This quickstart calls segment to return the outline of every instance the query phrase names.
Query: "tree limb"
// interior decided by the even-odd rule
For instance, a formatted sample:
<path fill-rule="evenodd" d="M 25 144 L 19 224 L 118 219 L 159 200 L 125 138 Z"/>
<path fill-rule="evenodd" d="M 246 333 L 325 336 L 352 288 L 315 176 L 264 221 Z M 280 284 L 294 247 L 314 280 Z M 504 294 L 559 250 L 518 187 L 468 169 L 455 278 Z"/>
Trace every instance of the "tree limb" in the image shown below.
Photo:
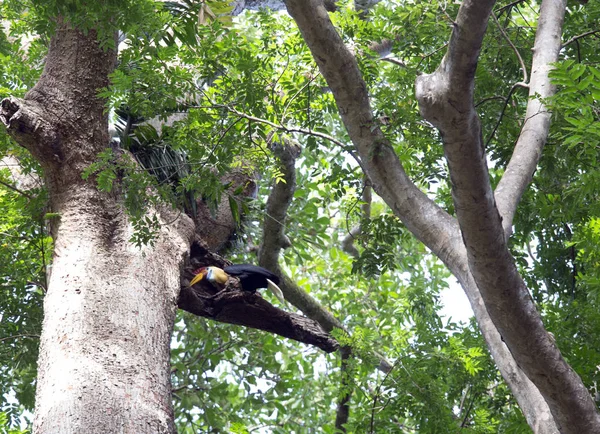
<path fill-rule="evenodd" d="M 340 384 L 339 388 L 340 392 L 339 400 L 337 406 L 335 425 L 336 433 L 346 433 L 347 431 L 344 425 L 349 421 L 350 409 L 349 403 L 352 396 L 353 388 L 353 381 L 352 370 L 350 367 L 350 360 L 352 356 L 352 350 L 348 347 L 342 347 L 340 350 L 341 357 L 340 376 Z"/>
<path fill-rule="evenodd" d="M 224 288 L 219 291 L 209 283 L 204 281 L 189 288 L 189 282 L 193 276 L 192 270 L 201 266 L 214 265 L 222 268 L 230 264 L 225 259 L 209 251 L 204 243 L 197 238 L 192 246 L 190 254 L 190 264 L 182 273 L 182 286 L 178 301 L 179 308 L 199 316 L 222 322 L 254 328 L 277 334 L 306 344 L 313 345 L 327 352 L 335 351 L 340 345 L 315 321 L 300 315 L 284 311 L 272 305 L 257 293 L 252 293 L 242 290 L 238 279 L 230 278 Z"/>
<path fill-rule="evenodd" d="M 513 43 L 509 37 L 504 29 L 499 22 L 496 16 L 492 13 L 491 15 L 500 32 L 504 38 L 508 43 L 515 53 L 519 61 L 522 70 L 523 76 L 522 84 L 525 86 L 527 85 L 528 75 L 527 69 L 520 53 L 516 46 Z"/>
<path fill-rule="evenodd" d="M 358 69 L 356 61 L 342 41 L 318 0 L 287 0 L 287 7 L 298 26 L 337 102 L 343 122 L 364 163 L 364 168 L 372 181 L 374 189 L 405 224 L 409 230 L 441 259 L 459 279 L 468 296 L 483 334 L 490 349 L 502 341 L 489 316 L 476 286 L 470 275 L 465 251 L 456 221 L 426 197 L 407 176 L 400 162 L 377 125 L 373 125 L 373 119 L 365 84 Z M 538 415 L 548 414 L 547 406 L 545 413 L 538 411 L 547 404 L 537 396 L 537 401 L 530 402 L 531 396 L 521 392 L 536 389 L 523 374 L 524 388 L 520 387 L 511 373 L 520 370 L 505 346 L 501 345 L 499 351 L 504 357 L 500 358 L 497 353 L 492 352 L 497 363 L 527 415 L 531 427 L 536 429 L 544 423 Z M 475 28 L 481 28 L 481 23 L 475 23 Z"/>
<path fill-rule="evenodd" d="M 289 243 L 285 234 L 285 222 L 287 215 L 287 210 L 292 200 L 296 185 L 295 168 L 295 160 L 299 155 L 299 149 L 295 144 L 287 143 L 286 145 L 276 144 L 273 151 L 281 163 L 285 182 L 275 183 L 267 202 L 265 218 L 263 226 L 263 238 L 259 250 L 259 264 L 281 277 L 280 287 L 287 301 L 299 309 L 308 317 L 318 322 L 327 332 L 331 332 L 334 328 L 344 329 L 343 325 L 326 309 L 284 273 L 279 264 L 279 254 L 282 248 L 287 248 Z M 380 362 L 378 368 L 386 372 L 391 366 L 384 357 L 376 353 Z"/>
<path fill-rule="evenodd" d="M 563 43 L 560 48 L 564 48 L 572 43 L 577 41 L 582 38 L 599 33 L 600 33 L 600 30 L 592 30 L 594 31 L 589 31 L 582 34 L 576 36 Z"/>
<path fill-rule="evenodd" d="M 1 180 L 0 181 L 0 185 L 2 185 L 11 190 L 29 199 L 34 199 L 32 198 L 34 197 L 29 194 L 12 185 Z"/>
<path fill-rule="evenodd" d="M 300 1 L 296 0 L 288 0 L 286 4 L 289 12 L 296 22 L 300 30 L 335 98 L 342 120 L 361 159 L 363 169 L 370 179 L 374 190 L 392 209 L 401 218 L 408 229 L 431 249 L 445 262 L 450 259 L 454 237 L 460 240 L 457 223 L 421 191 L 408 177 L 401 163 L 373 115 L 370 105 L 368 92 L 354 56 L 348 49 L 332 24 L 326 11 L 319 0 Z"/>
<path fill-rule="evenodd" d="M 519 366 L 538 388 L 549 406 L 561 432 L 600 432 L 600 417 L 588 392 L 579 377 L 562 357 L 554 342 L 545 330 L 540 317 L 508 249 L 500 215 L 496 206 L 491 188 L 479 119 L 473 105 L 474 76 L 480 48 L 494 1 L 464 1 L 460 8 L 448 50 L 440 66 L 433 74 L 417 77 L 417 95 L 422 115 L 440 129 L 444 144 L 444 149 L 450 172 L 454 202 L 467 254 L 469 267 L 490 316 Z M 565 6 L 564 1 L 544 0 L 540 20 L 540 31 L 562 16 Z M 538 35 L 535 52 L 553 49 L 552 41 L 542 44 Z M 560 26 L 545 38 L 560 40 Z M 538 159 L 528 159 L 527 164 L 532 167 L 530 172 L 521 167 L 530 177 Z M 518 181 L 511 183 L 524 190 L 526 183 Z M 531 130 L 528 123 L 524 133 Z"/>
<path fill-rule="evenodd" d="M 359 258 L 359 253 L 357 249 L 354 245 L 355 238 L 361 234 L 363 222 L 367 221 L 370 217 L 372 196 L 371 187 L 368 182 L 368 180 L 365 176 L 362 195 L 361 216 L 361 221 L 349 230 L 348 233 L 341 242 L 342 250 L 355 258 Z"/>
<path fill-rule="evenodd" d="M 512 234 L 512 222 L 519 202 L 525 190 L 530 183 L 542 153 L 549 131 L 551 119 L 551 114 L 546 108 L 542 101 L 555 94 L 555 87 L 548 76 L 552 63 L 557 61 L 561 46 L 561 38 L 562 26 L 567 1 L 555 0 L 542 2 L 539 21 L 533 53 L 531 78 L 529 86 L 529 100 L 526 111 L 524 124 L 509 163 L 496 189 L 495 194 L 496 201 L 506 235 Z"/>

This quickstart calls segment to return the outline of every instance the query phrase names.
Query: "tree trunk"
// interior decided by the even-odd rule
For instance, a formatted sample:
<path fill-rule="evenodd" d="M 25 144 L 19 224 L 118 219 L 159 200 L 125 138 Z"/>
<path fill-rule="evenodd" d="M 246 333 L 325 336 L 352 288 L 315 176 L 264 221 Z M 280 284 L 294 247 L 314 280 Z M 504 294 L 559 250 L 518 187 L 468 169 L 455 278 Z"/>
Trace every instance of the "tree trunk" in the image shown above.
<path fill-rule="evenodd" d="M 96 97 L 98 90 L 108 84 L 108 74 L 114 67 L 116 56 L 114 51 L 101 49 L 93 31 L 86 35 L 61 22 L 51 40 L 44 71 L 38 83 L 22 100 L 12 98 L 3 101 L 0 115 L 12 136 L 38 159 L 43 168 L 52 211 L 59 215 L 58 222 L 52 231 L 55 243 L 53 267 L 44 304 L 44 317 L 39 362 L 34 431 L 38 433 L 170 433 L 175 431 L 171 399 L 169 360 L 169 347 L 180 281 L 180 267 L 189 248 L 193 226 L 189 220 L 180 218 L 172 226 L 164 226 L 153 247 L 136 248 L 129 241 L 132 232 L 118 192 L 108 193 L 98 191 L 92 178 L 84 182 L 80 174 L 109 143 L 108 128 L 104 102 Z"/>

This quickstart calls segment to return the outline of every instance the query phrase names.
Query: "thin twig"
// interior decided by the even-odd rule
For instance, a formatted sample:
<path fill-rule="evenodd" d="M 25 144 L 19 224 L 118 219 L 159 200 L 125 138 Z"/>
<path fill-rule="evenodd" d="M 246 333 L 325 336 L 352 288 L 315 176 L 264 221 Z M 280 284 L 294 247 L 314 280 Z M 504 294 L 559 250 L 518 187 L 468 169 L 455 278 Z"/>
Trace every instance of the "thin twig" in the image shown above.
<path fill-rule="evenodd" d="M 517 87 L 527 87 L 527 85 L 522 84 L 524 83 L 518 82 L 520 83 L 515 83 L 511 88 L 506 98 L 499 117 L 497 122 L 493 130 L 489 136 L 485 144 L 486 148 L 487 147 L 493 138 L 502 120 L 505 111 L 511 96 Z"/>
<path fill-rule="evenodd" d="M 312 78 L 294 94 L 287 100 L 284 106 L 281 117 L 281 122 L 282 124 L 284 120 L 288 109 L 290 105 L 296 98 L 299 95 L 314 82 L 319 75 L 318 74 L 314 74 L 314 70 L 312 71 L 311 72 Z"/>
<path fill-rule="evenodd" d="M 483 99 L 475 104 L 474 107 L 476 108 L 485 103 L 492 100 L 499 99 L 505 102 L 505 97 L 500 95 L 493 95 L 495 96 L 488 97 Z"/>
<path fill-rule="evenodd" d="M 248 120 L 268 125 L 275 129 L 284 131 L 290 133 L 295 132 L 321 138 L 331 142 L 335 144 L 350 154 L 364 170 L 362 162 L 356 153 L 352 149 L 333 137 L 327 134 L 300 127 L 290 127 L 279 124 L 241 112 L 234 108 L 225 105 L 215 104 L 214 107 L 223 108 L 240 117 Z"/>
<path fill-rule="evenodd" d="M 592 30 L 594 31 L 589 31 L 582 34 L 576 36 L 570 39 L 569 40 L 562 44 L 561 48 L 563 48 L 572 43 L 578 40 L 587 36 L 592 35 L 599 33 L 600 33 L 600 30 Z"/>
<path fill-rule="evenodd" d="M 33 199 L 33 196 L 21 190 L 16 187 L 1 180 L 0 179 L 0 184 L 4 186 L 29 199 Z"/>
<path fill-rule="evenodd" d="M 526 0 L 517 0 L 502 7 L 498 9 L 495 13 L 499 15 L 505 10 L 524 2 Z"/>
<path fill-rule="evenodd" d="M 39 339 L 40 337 L 39 335 L 29 334 L 17 334 L 19 335 L 15 335 L 4 337 L 5 338 L 0 338 L 0 342 L 11 339 L 15 339 L 23 337 L 28 338 Z"/>
<path fill-rule="evenodd" d="M 373 401 L 371 414 L 370 427 L 370 432 L 371 434 L 375 433 L 374 428 L 374 418 L 376 403 L 379 395 L 380 389 L 396 366 L 401 360 L 401 357 L 399 357 L 386 374 L 382 381 L 380 383 L 377 387 Z"/>
<path fill-rule="evenodd" d="M 523 73 L 523 79 L 522 83 L 526 84 L 528 80 L 528 75 L 526 67 L 522 57 L 520 53 L 507 34 L 503 28 L 500 24 L 495 14 L 491 14 L 492 17 L 498 28 L 505 39 L 509 44 L 515 53 L 518 59 L 521 66 Z"/>
<path fill-rule="evenodd" d="M 394 58 L 388 57 L 384 57 L 378 60 L 382 61 L 386 61 L 400 66 L 405 68 L 408 66 L 403 62 Z"/>
<path fill-rule="evenodd" d="M 421 59 L 415 68 L 418 72 L 421 64 L 424 60 L 432 56 L 438 52 L 446 48 L 449 44 L 450 43 L 446 42 L 440 47 L 434 50 L 431 53 L 427 54 L 423 54 L 425 55 L 421 56 Z"/>

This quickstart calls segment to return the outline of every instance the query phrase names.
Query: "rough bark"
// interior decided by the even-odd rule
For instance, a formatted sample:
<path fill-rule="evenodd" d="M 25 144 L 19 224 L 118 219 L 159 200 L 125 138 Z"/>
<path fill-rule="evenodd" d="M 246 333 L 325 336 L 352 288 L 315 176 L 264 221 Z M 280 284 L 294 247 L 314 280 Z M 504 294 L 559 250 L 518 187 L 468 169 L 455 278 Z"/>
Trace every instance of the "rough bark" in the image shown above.
<path fill-rule="evenodd" d="M 195 315 L 221 322 L 251 327 L 280 335 L 306 344 L 313 345 L 327 352 L 331 352 L 337 349 L 339 345 L 319 323 L 309 318 L 277 308 L 261 297 L 260 293 L 252 293 L 242 290 L 238 279 L 230 278 L 224 288 L 217 288 L 206 281 L 202 281 L 189 288 L 189 282 L 193 276 L 193 270 L 203 266 L 213 265 L 222 268 L 231 264 L 220 256 L 209 251 L 208 246 L 197 237 L 191 248 L 190 265 L 183 270 L 181 282 L 182 286 L 178 301 L 178 307 Z"/>
<path fill-rule="evenodd" d="M 179 307 L 198 316 L 209 318 L 216 321 L 244 326 L 266 331 L 307 344 L 315 346 L 327 352 L 335 351 L 339 346 L 335 340 L 314 321 L 301 315 L 284 311 L 272 305 L 257 293 L 252 293 L 241 290 L 238 279 L 231 279 L 226 286 L 216 293 L 207 288 L 190 288 L 182 289 L 179 300 Z"/>
<path fill-rule="evenodd" d="M 531 382 L 521 373 L 518 365 L 499 337 L 471 275 L 464 246 L 456 221 L 433 203 L 408 179 L 400 162 L 379 127 L 375 124 L 369 103 L 366 86 L 360 75 L 355 59 L 346 47 L 331 23 L 325 10 L 317 0 L 302 2 L 295 0 L 288 0 L 286 4 L 290 13 L 295 20 L 337 102 L 342 119 L 376 191 L 402 220 L 410 231 L 439 257 L 459 279 L 465 289 L 485 338 L 505 379 L 515 394 L 531 427 L 537 432 L 557 432 L 553 420 L 548 421 L 548 407 Z M 474 75 L 481 40 L 493 2 L 479 2 L 473 13 L 467 13 L 468 23 L 458 21 L 454 26 L 455 37 L 466 37 L 464 51 L 470 55 L 461 57 L 457 64 L 463 73 Z M 452 71 L 438 80 L 446 89 L 451 88 L 464 99 L 472 95 L 472 85 L 466 85 L 458 72 Z M 438 104 L 454 113 L 466 110 L 466 115 L 471 114 L 472 98 L 466 103 L 461 100 L 448 99 L 441 95 L 434 95 L 428 104 Z M 470 115 L 458 124 L 446 121 L 441 110 L 432 114 L 433 120 L 456 130 L 478 128 L 478 119 Z M 578 419 L 581 413 L 564 400 L 557 404 L 569 418 Z M 554 384 L 554 397 L 565 396 L 560 385 Z M 463 14 L 474 6 L 474 2 L 464 2 L 462 8 Z M 595 418 L 595 408 L 583 412 L 587 417 Z M 582 389 L 581 381 L 575 377 L 574 382 Z M 516 299 L 507 299 L 507 303 L 514 305 Z M 443 64 L 439 70 L 443 71 L 449 64 Z M 587 400 L 580 393 L 576 399 Z M 481 134 L 477 131 L 475 135 L 479 140 Z M 473 130 L 464 132 L 473 135 Z M 526 348 L 516 349 L 527 352 Z M 554 354 L 558 353 L 554 346 Z"/>
<path fill-rule="evenodd" d="M 139 249 L 130 244 L 131 227 L 122 208 L 119 194 L 98 192 L 93 180 L 83 181 L 81 173 L 109 143 L 107 118 L 103 101 L 96 97 L 98 90 L 108 84 L 108 75 L 115 63 L 115 51 L 100 49 L 93 30 L 85 35 L 62 22 L 52 37 L 44 71 L 38 83 L 23 99 L 10 98 L 2 102 L 0 116 L 10 134 L 38 160 L 43 168 L 52 210 L 61 216 L 53 232 L 55 246 L 53 269 L 44 303 L 44 317 L 39 360 L 34 430 L 38 433 L 104 433 L 109 432 L 174 433 L 169 364 L 169 347 L 179 285 L 180 267 L 184 260 L 193 231 L 191 222 L 184 217 L 163 228 L 154 246 Z"/>

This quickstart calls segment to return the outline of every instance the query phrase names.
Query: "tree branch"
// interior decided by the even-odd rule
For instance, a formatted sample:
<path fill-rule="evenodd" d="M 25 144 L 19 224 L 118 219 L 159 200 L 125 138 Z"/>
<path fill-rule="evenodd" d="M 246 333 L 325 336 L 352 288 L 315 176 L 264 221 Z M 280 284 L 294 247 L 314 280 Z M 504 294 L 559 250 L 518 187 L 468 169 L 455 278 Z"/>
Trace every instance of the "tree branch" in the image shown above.
<path fill-rule="evenodd" d="M 357 249 L 354 245 L 355 238 L 361 234 L 363 222 L 368 221 L 370 217 L 372 196 L 371 187 L 368 182 L 368 180 L 365 176 L 362 195 L 361 216 L 361 221 L 349 230 L 348 233 L 341 242 L 342 250 L 355 258 L 359 258 L 359 253 Z"/>
<path fill-rule="evenodd" d="M 582 38 L 599 33 L 600 33 L 600 30 L 592 30 L 594 31 L 589 31 L 582 34 L 576 36 L 563 43 L 560 48 L 564 48 L 572 43 L 577 41 Z"/>
<path fill-rule="evenodd" d="M 358 69 L 356 61 L 343 42 L 317 0 L 287 0 L 288 10 L 296 22 L 335 98 L 343 121 L 355 146 L 365 163 L 363 168 L 372 180 L 374 189 L 406 225 L 409 230 L 441 259 L 459 279 L 468 296 L 487 343 L 491 348 L 500 342 L 500 349 L 493 355 L 506 380 L 511 387 L 528 418 L 531 427 L 547 426 L 543 419 L 549 412 L 538 411 L 547 403 L 539 395 L 523 393 L 530 390 L 537 391 L 523 374 L 523 388 L 512 372 L 519 372 L 519 368 L 506 347 L 502 343 L 500 336 L 491 321 L 477 288 L 470 275 L 465 250 L 456 221 L 441 210 L 420 191 L 408 178 L 400 162 L 377 125 L 372 125 L 373 119 L 365 84 Z"/>
<path fill-rule="evenodd" d="M 285 233 L 285 223 L 288 209 L 291 203 L 296 186 L 295 167 L 295 161 L 300 151 L 296 144 L 287 143 L 286 145 L 275 144 L 274 152 L 281 163 L 285 182 L 275 183 L 267 202 L 265 218 L 263 226 L 263 239 L 259 249 L 259 264 L 281 277 L 280 287 L 287 301 L 299 309 L 308 317 L 318 322 L 327 332 L 331 332 L 334 328 L 344 329 L 343 325 L 328 311 L 284 273 L 279 264 L 279 254 L 282 248 L 288 248 L 289 242 Z M 376 353 L 380 361 L 378 368 L 385 371 L 391 366 L 384 357 Z"/>
<path fill-rule="evenodd" d="M 315 346 L 326 352 L 335 351 L 339 346 L 336 340 L 315 321 L 300 315 L 284 311 L 272 305 L 257 293 L 252 293 L 242 290 L 238 279 L 230 278 L 224 288 L 219 291 L 209 283 L 201 282 L 189 288 L 189 282 L 193 276 L 192 270 L 201 266 L 214 265 L 222 268 L 230 264 L 225 259 L 209 251 L 200 239 L 196 239 L 191 249 L 190 256 L 190 264 L 182 273 L 182 286 L 178 301 L 178 307 L 195 315 L 221 322 L 245 326 L 262 330 L 295 340 L 307 344 Z"/>
<path fill-rule="evenodd" d="M 352 350 L 348 347 L 340 348 L 341 357 L 340 378 L 341 376 L 339 389 L 340 393 L 339 400 L 337 406 L 335 425 L 336 433 L 346 433 L 347 431 L 344 425 L 349 421 L 350 409 L 349 403 L 353 392 L 353 385 L 352 370 L 350 366 L 350 360 L 352 356 Z"/>
<path fill-rule="evenodd" d="M 324 139 L 331 142 L 350 154 L 362 168 L 362 163 L 360 157 L 355 154 L 354 150 L 350 148 L 332 136 L 327 134 L 300 127 L 291 127 L 280 124 L 277 124 L 268 120 L 260 118 L 241 112 L 234 108 L 226 105 L 212 104 L 216 107 L 225 109 L 239 117 L 251 121 L 268 125 L 277 130 L 289 133 L 295 132 Z"/>
<path fill-rule="evenodd" d="M 524 124 L 507 168 L 495 191 L 495 196 L 499 212 L 502 218 L 504 230 L 508 237 L 512 232 L 512 223 L 517 206 L 525 190 L 530 183 L 542 153 L 549 131 L 551 119 L 551 114 L 546 108 L 542 101 L 555 93 L 555 87 L 548 76 L 552 63 L 557 61 L 561 46 L 561 33 L 566 5 L 566 1 L 554 1 L 542 1 L 538 27 L 534 46 L 529 91 L 529 100 L 526 111 Z"/>
<path fill-rule="evenodd" d="M 29 199 L 33 199 L 33 196 L 23 191 L 12 185 L 1 180 L 0 181 L 0 185 L 2 185 L 11 190 Z"/>
<path fill-rule="evenodd" d="M 491 16 L 505 40 L 506 40 L 511 47 L 515 53 L 518 59 L 523 73 L 523 77 L 522 84 L 523 86 L 527 86 L 528 75 L 526 66 L 520 53 L 507 34 L 504 29 L 499 22 L 496 16 L 492 12 Z"/>
<path fill-rule="evenodd" d="M 440 66 L 433 74 L 417 77 L 417 95 L 422 115 L 440 129 L 451 178 L 453 198 L 467 254 L 469 267 L 490 316 L 519 366 L 538 388 L 549 406 L 559 428 L 565 432 L 600 432 L 600 417 L 588 392 L 581 380 L 562 357 L 554 342 L 545 330 L 540 317 L 508 249 L 500 215 L 496 206 L 490 184 L 480 123 L 473 104 L 474 77 L 480 49 L 494 1 L 464 1 L 460 8 L 448 50 Z M 536 55 L 545 50 L 552 51 L 553 40 L 560 39 L 560 25 L 566 2 L 553 0 L 543 0 L 539 31 L 559 20 L 558 28 L 545 36 L 549 41 L 541 42 L 539 35 L 536 39 Z M 527 167 L 518 166 L 530 177 L 538 161 L 524 157 L 532 168 L 528 173 Z M 512 184 L 524 190 L 526 183 L 517 181 Z M 509 209 L 517 206 L 513 196 L 514 205 L 510 201 Z M 529 123 L 523 134 L 531 130 Z M 520 179 L 522 175 L 514 173 Z"/>
<path fill-rule="evenodd" d="M 374 190 L 392 209 L 403 221 L 409 230 L 432 250 L 445 262 L 449 260 L 452 253 L 451 246 L 455 240 L 460 241 L 460 236 L 456 222 L 421 191 L 409 178 L 389 141 L 384 135 L 371 110 L 367 88 L 359 70 L 355 57 L 348 49 L 332 24 L 326 11 L 319 0 L 288 0 L 286 4 L 288 11 L 296 22 L 323 76 L 326 80 L 334 96 L 343 122 L 362 162 L 361 166 L 370 179 Z"/>

